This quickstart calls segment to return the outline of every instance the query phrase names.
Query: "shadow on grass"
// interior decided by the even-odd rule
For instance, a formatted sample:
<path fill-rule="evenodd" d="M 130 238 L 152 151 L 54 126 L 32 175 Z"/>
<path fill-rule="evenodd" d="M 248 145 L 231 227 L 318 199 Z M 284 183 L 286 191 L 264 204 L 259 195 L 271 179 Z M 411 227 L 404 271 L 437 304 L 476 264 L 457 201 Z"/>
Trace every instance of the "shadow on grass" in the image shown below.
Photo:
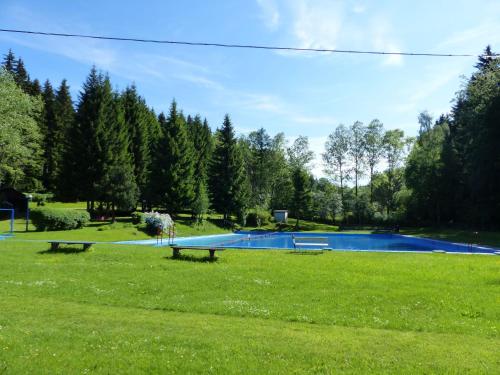
<path fill-rule="evenodd" d="M 199 263 L 214 263 L 218 261 L 218 257 L 214 257 L 212 258 L 208 256 L 201 257 L 190 255 L 180 254 L 180 255 L 173 257 L 175 256 L 167 256 L 163 259 L 178 261 L 196 262 Z"/>
<path fill-rule="evenodd" d="M 304 251 L 299 250 L 297 251 L 291 251 L 287 252 L 287 254 L 296 255 L 305 255 L 314 256 L 323 254 L 323 251 L 315 250 L 302 250 Z"/>
<path fill-rule="evenodd" d="M 88 251 L 88 249 L 84 249 L 81 247 L 72 246 L 68 247 L 59 247 L 59 248 L 55 250 L 49 249 L 37 252 L 39 253 L 37 254 L 73 254 L 82 253 Z"/>

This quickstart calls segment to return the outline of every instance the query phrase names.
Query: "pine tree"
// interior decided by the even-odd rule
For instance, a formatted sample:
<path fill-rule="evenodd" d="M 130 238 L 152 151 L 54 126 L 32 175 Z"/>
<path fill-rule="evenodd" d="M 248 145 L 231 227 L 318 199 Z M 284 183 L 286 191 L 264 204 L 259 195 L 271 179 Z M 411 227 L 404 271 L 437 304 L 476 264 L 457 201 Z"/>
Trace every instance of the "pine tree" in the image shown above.
<path fill-rule="evenodd" d="M 229 219 L 231 214 L 237 214 L 241 219 L 248 204 L 249 194 L 248 183 L 245 172 L 241 150 L 238 145 L 230 119 L 226 114 L 222 127 L 216 131 L 216 142 L 210 167 L 210 175 L 209 180 L 212 205 L 215 210 L 223 214 L 225 220 Z"/>
<path fill-rule="evenodd" d="M 156 190 L 156 196 L 160 203 L 164 203 L 168 211 L 173 214 L 179 213 L 182 209 L 187 208 L 191 205 L 194 197 L 194 191 L 193 176 L 194 169 L 193 146 L 188 136 L 185 122 L 182 115 L 177 110 L 177 105 L 174 99 L 171 105 L 169 115 L 166 119 L 161 114 L 159 119 L 162 129 L 162 133 L 156 151 L 156 157 L 153 183 L 154 183 L 153 189 Z"/>

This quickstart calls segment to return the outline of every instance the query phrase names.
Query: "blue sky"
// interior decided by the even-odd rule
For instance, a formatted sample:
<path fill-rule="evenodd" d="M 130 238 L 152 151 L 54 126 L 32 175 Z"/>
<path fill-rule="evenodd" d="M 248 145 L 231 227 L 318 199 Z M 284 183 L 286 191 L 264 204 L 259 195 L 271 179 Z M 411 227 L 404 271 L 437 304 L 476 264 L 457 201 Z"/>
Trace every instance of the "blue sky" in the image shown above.
<path fill-rule="evenodd" d="M 325 139 L 338 123 L 351 124 L 357 120 L 367 123 L 374 118 L 380 119 L 388 129 L 401 128 L 410 136 L 418 131 L 417 114 L 425 109 L 436 116 L 449 110 L 451 100 L 461 84 L 461 76 L 470 74 L 476 58 L 439 58 L 299 53 L 160 45 L 16 35 L 0 33 L 0 53 L 5 54 L 9 48 L 24 59 L 31 76 L 42 80 L 49 78 L 56 86 L 64 77 L 68 80 L 75 98 L 92 64 L 109 73 L 115 86 L 121 90 L 133 81 L 149 104 L 159 111 L 166 111 L 174 96 L 185 113 L 205 115 L 213 129 L 221 125 L 224 113 L 230 114 L 237 129 L 242 134 L 264 126 L 272 135 L 282 131 L 291 139 L 299 135 L 309 136 L 313 150 L 320 155 Z M 479 54 L 489 43 L 497 53 L 500 48 L 500 1 L 470 1 L 458 0 L 420 1 L 307 0 L 121 1 L 41 1 L 1 0 L 0 27 L 6 28 L 192 41 L 296 46 L 300 47 Z M 314 172 L 321 175 L 321 164 L 317 162 Z"/>

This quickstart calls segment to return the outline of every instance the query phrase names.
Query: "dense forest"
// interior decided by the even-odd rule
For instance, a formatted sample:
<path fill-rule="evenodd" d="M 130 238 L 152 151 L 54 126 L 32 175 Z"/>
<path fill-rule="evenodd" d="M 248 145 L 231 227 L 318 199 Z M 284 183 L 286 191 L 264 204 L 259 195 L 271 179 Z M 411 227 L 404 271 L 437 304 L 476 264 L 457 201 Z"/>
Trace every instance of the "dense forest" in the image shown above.
<path fill-rule="evenodd" d="M 418 136 L 409 139 L 400 129 L 385 130 L 381 121 L 374 119 L 366 125 L 357 120 L 351 126 L 339 125 L 330 134 L 323 150 L 310 150 L 307 137 L 301 136 L 288 145 L 284 133 L 271 136 L 262 128 L 243 136 L 237 136 L 228 114 L 214 133 L 200 114 L 185 114 L 173 100 L 167 113 L 155 113 L 133 85 L 120 92 L 114 90 L 109 77 L 93 66 L 75 101 L 65 79 L 55 88 L 48 79 L 43 84 L 29 76 L 23 60 L 10 51 L 5 55 L 0 73 L 0 187 L 13 187 L 22 191 L 51 194 L 56 199 L 67 201 L 86 201 L 88 210 L 94 215 L 114 216 L 116 211 L 160 209 L 173 214 L 188 212 L 199 222 L 209 210 L 221 214 L 227 219 L 244 222 L 250 213 L 257 217 L 265 217 L 274 209 L 289 209 L 293 217 L 351 224 L 465 225 L 486 228 L 499 227 L 500 220 L 500 91 L 500 62 L 488 47 L 475 66 L 475 70 L 457 93 L 449 112 L 434 119 L 425 111 L 415 116 L 420 126 Z M 315 178 L 310 171 L 315 152 L 321 156 L 327 178 Z"/>

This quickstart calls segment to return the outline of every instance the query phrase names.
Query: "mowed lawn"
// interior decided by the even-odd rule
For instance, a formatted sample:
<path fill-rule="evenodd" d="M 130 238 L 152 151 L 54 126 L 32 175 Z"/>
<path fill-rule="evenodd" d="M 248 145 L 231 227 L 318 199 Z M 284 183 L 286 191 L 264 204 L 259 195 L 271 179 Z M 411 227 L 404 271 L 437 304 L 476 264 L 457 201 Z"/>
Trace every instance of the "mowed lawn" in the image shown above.
<path fill-rule="evenodd" d="M 41 242 L 24 242 L 9 239 L 0 241 L 0 373 L 12 374 L 25 373 L 254 373 L 459 373 L 500 374 L 500 257 L 435 254 L 328 252 L 321 255 L 297 255 L 284 251 L 224 251 L 215 263 L 206 261 L 203 253 L 193 252 L 181 260 L 172 260 L 169 248 L 100 244 L 85 253 L 71 247 L 57 253 L 47 252 L 48 244 Z"/>

